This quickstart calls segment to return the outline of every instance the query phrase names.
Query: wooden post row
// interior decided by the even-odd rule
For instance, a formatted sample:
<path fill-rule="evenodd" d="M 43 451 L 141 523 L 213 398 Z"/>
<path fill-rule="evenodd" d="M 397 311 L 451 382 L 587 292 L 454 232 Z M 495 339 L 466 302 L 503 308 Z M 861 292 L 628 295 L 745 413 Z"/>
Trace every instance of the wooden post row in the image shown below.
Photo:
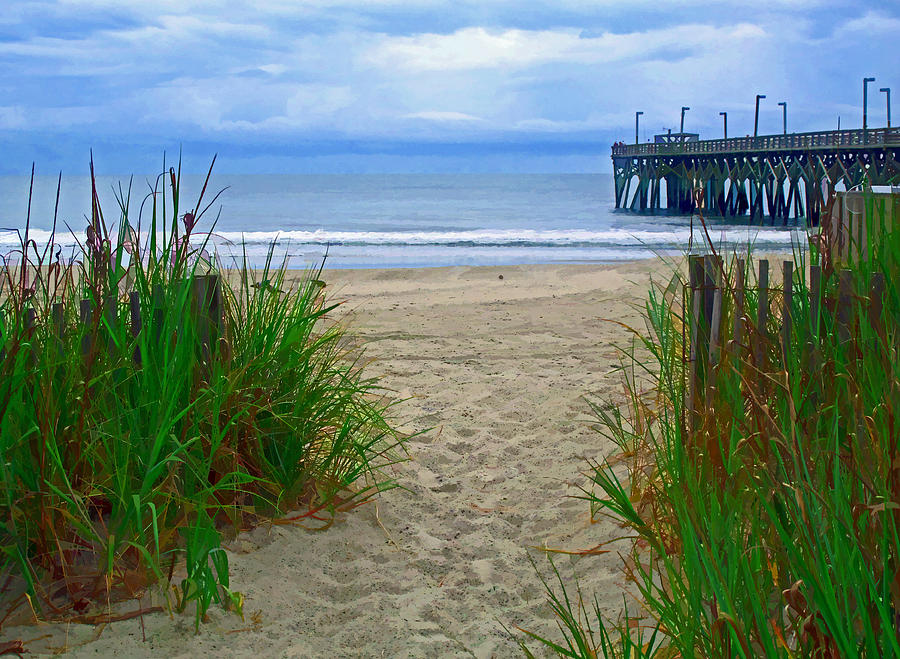
<path fill-rule="evenodd" d="M 194 306 L 204 358 L 210 357 L 224 331 L 224 311 L 221 281 L 218 275 L 205 275 L 194 278 Z M 79 301 L 79 321 L 83 329 L 81 344 L 82 357 L 87 357 L 96 347 L 97 331 L 102 325 L 106 326 L 108 350 L 113 351 L 117 345 L 118 302 L 115 294 L 104 297 L 102 317 L 95 328 L 95 308 L 91 299 L 86 298 Z M 131 336 L 136 339 L 144 329 L 139 291 L 130 291 L 128 295 Z M 164 316 L 164 295 L 161 287 L 157 285 L 152 291 L 151 304 L 156 341 L 160 338 Z M 65 330 L 64 307 L 63 302 L 54 302 L 51 307 L 50 320 L 58 350 L 61 349 Z M 24 330 L 28 333 L 32 332 L 36 322 L 35 308 L 27 308 L 24 317 Z M 0 321 L 0 359 L 5 357 L 4 327 Z M 139 344 L 135 348 L 133 359 L 138 364 L 142 363 Z"/>

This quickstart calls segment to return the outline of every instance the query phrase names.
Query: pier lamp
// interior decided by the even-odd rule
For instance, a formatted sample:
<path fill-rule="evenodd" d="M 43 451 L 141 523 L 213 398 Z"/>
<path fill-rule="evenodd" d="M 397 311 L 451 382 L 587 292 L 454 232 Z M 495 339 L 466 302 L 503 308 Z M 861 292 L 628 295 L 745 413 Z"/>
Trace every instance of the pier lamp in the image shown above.
<path fill-rule="evenodd" d="M 724 139 L 727 139 L 727 112 L 722 112 L 718 113 L 723 117 L 723 127 Z"/>
<path fill-rule="evenodd" d="M 639 117 L 645 113 L 642 111 L 635 111 L 635 145 L 639 144 Z"/>
<path fill-rule="evenodd" d="M 691 107 L 683 106 L 681 108 L 681 117 L 680 140 L 684 143 L 684 119 L 686 110 L 687 112 Z"/>
<path fill-rule="evenodd" d="M 867 86 L 869 82 L 874 82 L 876 78 L 872 77 L 864 77 L 863 82 L 863 122 L 864 140 L 865 138 L 865 132 L 867 129 Z"/>
<path fill-rule="evenodd" d="M 778 105 L 783 107 L 783 134 L 786 135 L 787 133 L 787 102 L 779 102 Z"/>
<path fill-rule="evenodd" d="M 890 87 L 884 87 L 879 89 L 886 94 L 887 110 L 887 127 L 890 128 L 891 126 L 891 114 L 890 91 Z"/>
<path fill-rule="evenodd" d="M 754 132 L 754 138 L 758 137 L 758 130 L 759 108 L 759 103 L 761 99 L 765 99 L 766 95 L 757 94 L 756 97 L 755 109 Z"/>

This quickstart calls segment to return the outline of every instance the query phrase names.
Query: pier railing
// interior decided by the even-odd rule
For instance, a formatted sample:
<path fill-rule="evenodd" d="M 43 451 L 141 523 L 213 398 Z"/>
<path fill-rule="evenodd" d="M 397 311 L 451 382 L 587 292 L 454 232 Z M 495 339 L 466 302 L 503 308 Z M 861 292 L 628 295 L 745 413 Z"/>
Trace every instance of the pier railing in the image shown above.
<path fill-rule="evenodd" d="M 802 150 L 833 150 L 837 148 L 850 148 L 864 146 L 900 145 L 900 127 L 861 130 L 861 129 L 799 133 L 707 140 L 689 142 L 636 144 L 612 146 L 612 157 L 624 157 L 658 155 L 716 154 Z"/>

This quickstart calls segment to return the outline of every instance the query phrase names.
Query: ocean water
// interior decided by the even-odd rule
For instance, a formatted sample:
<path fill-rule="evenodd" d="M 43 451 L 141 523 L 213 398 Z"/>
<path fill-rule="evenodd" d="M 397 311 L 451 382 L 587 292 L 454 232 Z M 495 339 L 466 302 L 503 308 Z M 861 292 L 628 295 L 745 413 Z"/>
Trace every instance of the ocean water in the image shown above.
<path fill-rule="evenodd" d="M 681 252 L 704 244 L 698 222 L 686 216 L 640 215 L 614 210 L 613 176 L 605 174 L 570 175 L 472 174 L 428 175 L 396 175 L 287 175 L 213 176 L 203 205 L 221 190 L 221 195 L 201 219 L 197 232 L 209 232 L 214 220 L 211 247 L 226 264 L 246 254 L 253 263 L 260 264 L 273 244 L 277 258 L 288 257 L 290 267 L 303 268 L 318 264 L 327 252 L 327 267 L 342 268 L 609 262 L 651 257 L 656 254 Z M 87 177 L 64 177 L 59 201 L 57 239 L 69 254 L 78 239 L 83 241 L 90 208 L 90 186 Z M 744 245 L 749 241 L 764 250 L 786 250 L 803 235 L 795 229 L 750 226 L 711 220 L 708 230 L 715 243 L 726 248 Z M 0 251 L 14 250 L 20 238 L 12 229 L 23 229 L 28 211 L 28 178 L 0 176 L 0 228 Z M 30 235 L 39 244 L 48 240 L 55 210 L 57 178 L 37 177 L 32 201 Z M 145 233 L 149 222 L 148 195 L 152 180 L 137 176 L 130 181 L 129 219 Z M 128 191 L 129 179 L 102 177 L 97 181 L 106 223 L 114 225 L 121 214 L 114 190 Z M 186 175 L 182 181 L 181 212 L 194 208 L 204 177 Z"/>

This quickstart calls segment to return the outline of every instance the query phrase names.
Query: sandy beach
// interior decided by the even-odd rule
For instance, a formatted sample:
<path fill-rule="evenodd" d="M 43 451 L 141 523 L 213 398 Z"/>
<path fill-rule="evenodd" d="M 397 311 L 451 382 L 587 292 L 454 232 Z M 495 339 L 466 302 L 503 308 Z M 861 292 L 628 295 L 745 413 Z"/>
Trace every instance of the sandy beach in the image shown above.
<path fill-rule="evenodd" d="M 345 301 L 340 310 L 367 344 L 370 371 L 405 402 L 396 410 L 406 432 L 429 430 L 408 443 L 411 461 L 396 468 L 396 478 L 401 486 L 344 515 L 324 533 L 291 526 L 261 527 L 231 543 L 232 585 L 246 595 L 245 621 L 216 608 L 196 635 L 191 617 L 157 613 L 103 627 L 44 625 L 4 631 L 24 640 L 31 652 L 69 647 L 73 656 L 168 657 L 233 656 L 286 657 L 510 657 L 520 653 L 501 625 L 552 634 L 555 627 L 527 553 L 530 545 L 584 550 L 616 534 L 608 523 L 590 524 L 587 503 L 573 498 L 584 480 L 584 458 L 605 455 L 613 448 L 590 428 L 590 410 L 584 398 L 611 399 L 620 391 L 617 347 L 629 343 L 628 332 L 604 317 L 643 327 L 639 309 L 653 271 L 663 276 L 666 269 L 658 260 L 614 265 L 564 265 L 327 271 L 324 278 L 333 297 Z M 612 618 L 622 607 L 620 560 L 615 553 L 578 559 L 557 557 L 564 574 L 578 573 L 586 593 L 596 593 Z M 543 569 L 547 562 L 533 551 Z"/>

